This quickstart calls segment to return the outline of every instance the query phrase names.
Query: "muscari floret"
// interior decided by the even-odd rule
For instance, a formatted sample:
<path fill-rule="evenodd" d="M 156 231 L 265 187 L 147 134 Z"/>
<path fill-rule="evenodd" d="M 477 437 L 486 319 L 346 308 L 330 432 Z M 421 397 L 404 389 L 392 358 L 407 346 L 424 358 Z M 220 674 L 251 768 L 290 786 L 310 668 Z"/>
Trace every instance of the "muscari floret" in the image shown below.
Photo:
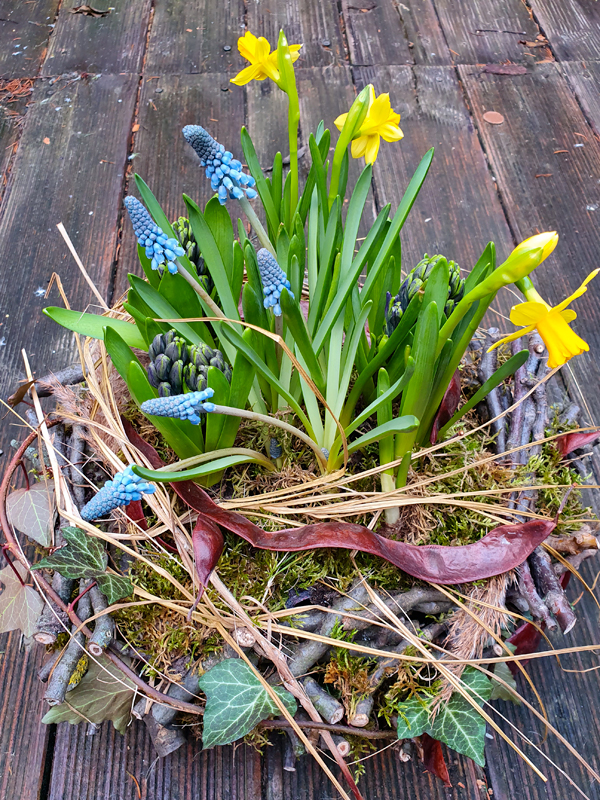
<path fill-rule="evenodd" d="M 281 268 L 272 254 L 265 248 L 261 248 L 257 254 L 257 258 L 258 266 L 263 287 L 264 301 L 264 308 L 272 308 L 275 316 L 280 316 L 282 313 L 279 301 L 283 289 L 286 288 L 293 299 L 295 297 L 291 291 L 291 286 L 286 274 Z"/>
<path fill-rule="evenodd" d="M 165 264 L 171 274 L 176 274 L 178 270 L 175 259 L 186 254 L 176 239 L 168 237 L 159 226 L 155 224 L 147 210 L 139 200 L 132 196 L 127 196 L 124 201 L 125 206 L 129 213 L 133 228 L 139 244 L 145 248 L 146 255 L 151 261 L 152 270 L 156 270 Z"/>
<path fill-rule="evenodd" d="M 186 125 L 182 131 L 185 138 L 195 151 L 200 159 L 200 165 L 206 168 L 206 177 L 210 179 L 212 189 L 217 192 L 220 203 L 225 204 L 228 198 L 239 200 L 245 196 L 249 199 L 254 199 L 257 195 L 256 189 L 252 188 L 255 184 L 254 178 L 242 172 L 242 163 L 213 138 L 205 129 L 198 125 Z"/>
<path fill-rule="evenodd" d="M 177 334 L 174 329 L 162 334 L 156 334 L 149 348 L 150 363 L 147 369 L 148 380 L 158 391 L 160 397 L 167 397 L 181 394 L 186 390 L 193 391 L 201 391 L 206 388 L 209 367 L 214 366 L 222 372 L 228 381 L 231 381 L 232 369 L 226 362 L 221 351 L 211 348 L 203 342 L 189 346 L 185 340 Z"/>
<path fill-rule="evenodd" d="M 424 257 L 408 275 L 402 284 L 397 295 L 394 297 L 387 291 L 386 301 L 384 333 L 391 336 L 412 299 L 419 290 L 424 287 L 433 268 L 443 256 L 439 254 L 429 257 L 426 253 Z M 444 309 L 445 317 L 449 317 L 454 307 L 460 300 L 464 293 L 464 280 L 460 276 L 460 266 L 451 259 L 448 263 L 450 276 L 447 302 Z"/>
<path fill-rule="evenodd" d="M 156 491 L 156 487 L 134 474 L 129 466 L 115 475 L 112 480 L 107 481 L 94 497 L 83 507 L 80 513 L 82 518 L 89 522 L 101 517 L 105 516 L 118 507 L 127 505 L 131 502 L 140 500 L 143 494 L 151 494 Z"/>
<path fill-rule="evenodd" d="M 141 409 L 145 414 L 188 420 L 195 425 L 201 424 L 200 413 L 214 411 L 215 407 L 213 402 L 204 402 L 214 395 L 214 389 L 207 388 L 202 391 L 192 392 L 169 397 L 153 398 L 142 403 Z"/>

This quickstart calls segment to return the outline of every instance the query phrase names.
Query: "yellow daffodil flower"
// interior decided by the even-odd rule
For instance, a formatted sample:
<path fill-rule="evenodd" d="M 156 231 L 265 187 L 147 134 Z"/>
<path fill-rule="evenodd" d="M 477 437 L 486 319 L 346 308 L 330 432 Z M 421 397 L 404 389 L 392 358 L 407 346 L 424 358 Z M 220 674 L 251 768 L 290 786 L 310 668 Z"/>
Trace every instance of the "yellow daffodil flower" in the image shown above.
<path fill-rule="evenodd" d="M 512 307 L 510 315 L 511 323 L 526 326 L 494 344 L 491 350 L 503 343 L 512 341 L 536 329 L 543 340 L 548 351 L 548 365 L 550 369 L 563 365 L 574 356 L 589 350 L 589 345 L 574 332 L 568 325 L 576 319 L 576 313 L 566 308 L 571 302 L 584 294 L 587 290 L 587 285 L 600 271 L 596 268 L 575 292 L 556 307 L 550 307 L 533 287 L 524 291 L 528 301 Z"/>
<path fill-rule="evenodd" d="M 263 80 L 270 77 L 275 83 L 279 84 L 280 78 L 278 63 L 277 50 L 271 51 L 269 42 L 263 37 L 258 38 L 249 32 L 238 39 L 238 48 L 241 55 L 250 62 L 250 65 L 237 74 L 230 82 L 240 86 L 248 84 L 251 80 Z M 290 45 L 289 48 L 293 63 L 299 58 L 299 51 L 303 45 Z"/>
<path fill-rule="evenodd" d="M 388 142 L 399 141 L 404 135 L 398 124 L 400 120 L 400 114 L 394 112 L 390 105 L 389 93 L 384 93 L 376 97 L 373 86 L 370 86 L 370 103 L 366 118 L 361 126 L 357 137 L 352 141 L 351 150 L 353 158 L 359 158 L 364 156 L 367 164 L 373 164 L 377 157 L 381 138 Z M 348 115 L 346 113 L 339 116 L 335 121 L 336 128 L 341 131 Z"/>

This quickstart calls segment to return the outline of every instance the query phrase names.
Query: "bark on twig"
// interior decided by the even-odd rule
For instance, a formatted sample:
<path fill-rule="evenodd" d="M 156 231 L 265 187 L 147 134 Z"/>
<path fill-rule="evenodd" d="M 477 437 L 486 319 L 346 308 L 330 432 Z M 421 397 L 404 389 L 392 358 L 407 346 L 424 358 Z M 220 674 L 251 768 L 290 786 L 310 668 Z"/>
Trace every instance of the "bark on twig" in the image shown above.
<path fill-rule="evenodd" d="M 597 549 L 588 549 L 590 550 L 585 550 L 575 555 L 566 557 L 565 560 L 576 570 L 578 570 L 583 561 L 593 557 L 597 555 L 598 551 Z M 553 569 L 557 577 L 561 577 L 568 569 L 563 563 L 554 563 Z"/>
<path fill-rule="evenodd" d="M 585 525 L 580 530 L 569 536 L 550 536 L 546 539 L 545 543 L 561 554 L 576 555 L 585 550 L 591 550 L 598 549 L 600 545 L 598 538 L 596 537 L 589 526 Z"/>
<path fill-rule="evenodd" d="M 343 705 L 316 682 L 312 677 L 301 680 L 306 692 L 319 714 L 329 723 L 333 724 L 339 722 L 342 718 L 344 714 L 344 709 Z"/>
<path fill-rule="evenodd" d="M 318 731 L 323 730 L 342 735 L 358 735 L 363 738 L 372 739 L 396 739 L 397 735 L 394 731 L 384 730 L 364 730 L 358 731 L 349 726 L 341 725 L 336 725 L 308 720 L 299 719 L 297 714 L 295 721 L 299 728 L 316 730 L 318 737 Z M 291 729 L 291 723 L 286 720 L 280 719 L 273 720 L 265 720 L 259 723 L 257 727 L 269 729 Z"/>
<path fill-rule="evenodd" d="M 448 597 L 434 588 L 415 587 L 407 591 L 388 595 L 381 595 L 382 602 L 397 616 L 401 618 L 424 603 L 448 602 Z M 382 618 L 382 610 L 377 606 L 371 603 L 366 609 L 358 612 L 362 619 L 348 618 L 343 621 L 343 629 L 348 630 L 363 630 Z"/>
<path fill-rule="evenodd" d="M 64 651 L 62 657 L 58 660 L 48 681 L 47 688 L 44 694 L 44 698 L 51 706 L 60 704 L 64 701 L 66 694 L 69 689 L 69 682 L 80 660 L 85 654 L 85 636 L 83 632 L 74 633 L 77 627 L 73 626 L 71 639 Z M 84 620 L 91 616 L 91 603 L 89 593 L 82 594 L 77 604 L 77 614 L 80 619 Z M 79 585 L 80 593 L 84 592 L 91 581 L 82 579 Z"/>
<path fill-rule="evenodd" d="M 577 618 L 570 605 L 554 571 L 549 556 L 541 547 L 537 547 L 529 558 L 535 582 L 546 605 L 555 618 L 564 634 L 568 633 L 577 622 Z"/>
<path fill-rule="evenodd" d="M 519 590 L 521 595 L 527 602 L 531 613 L 534 618 L 539 619 L 546 624 L 549 630 L 554 630 L 557 626 L 555 621 L 550 614 L 549 610 L 538 593 L 537 589 L 535 585 L 528 561 L 526 561 L 518 568 L 519 580 Z"/>
<path fill-rule="evenodd" d="M 186 671 L 180 683 L 171 683 L 166 693 L 169 698 L 180 700 L 192 703 L 198 700 L 198 695 L 199 687 L 198 680 L 201 666 L 199 663 L 194 665 Z M 172 723 L 178 712 L 172 707 L 154 704 L 151 713 L 156 722 L 164 726 Z"/>
<path fill-rule="evenodd" d="M 350 750 L 350 745 L 348 741 L 342 736 L 338 734 L 334 734 L 332 737 L 339 755 L 344 758 L 349 754 Z"/>
<path fill-rule="evenodd" d="M 36 390 L 39 397 L 46 397 L 52 395 L 57 384 L 64 386 L 68 386 L 80 383 L 85 379 L 82 368 L 80 364 L 76 364 L 53 373 L 48 374 L 36 380 Z"/>
<path fill-rule="evenodd" d="M 48 680 L 54 666 L 58 660 L 61 654 L 60 650 L 55 652 L 51 653 L 38 672 L 38 677 L 41 682 L 46 683 Z"/>
<path fill-rule="evenodd" d="M 94 631 L 88 643 L 88 649 L 91 654 L 96 657 L 100 656 L 109 645 L 115 636 L 115 623 L 113 618 L 109 614 L 104 614 L 95 620 L 94 626 Z M 108 606 L 106 598 L 97 585 L 90 588 L 90 598 L 94 614 L 100 613 L 106 610 Z"/>
<path fill-rule="evenodd" d="M 73 497 L 79 510 L 85 505 L 86 499 L 86 487 L 82 472 L 86 460 L 85 451 L 85 434 L 83 426 L 79 425 L 74 425 L 69 443 L 69 456 L 71 463 L 69 470 Z"/>
<path fill-rule="evenodd" d="M 181 728 L 170 727 L 166 727 L 158 723 L 150 713 L 143 718 L 158 756 L 163 758 L 179 749 L 187 741 Z"/>
<path fill-rule="evenodd" d="M 498 328 L 491 328 L 486 332 L 483 350 L 479 366 L 479 377 L 482 384 L 486 382 L 493 374 L 497 368 L 497 350 L 488 351 L 491 346 L 501 338 Z M 486 401 L 491 420 L 502 414 L 504 409 L 500 397 L 499 387 L 498 387 L 487 394 Z M 496 436 L 496 444 L 498 453 L 506 451 L 506 420 L 504 416 L 492 423 L 493 432 Z"/>

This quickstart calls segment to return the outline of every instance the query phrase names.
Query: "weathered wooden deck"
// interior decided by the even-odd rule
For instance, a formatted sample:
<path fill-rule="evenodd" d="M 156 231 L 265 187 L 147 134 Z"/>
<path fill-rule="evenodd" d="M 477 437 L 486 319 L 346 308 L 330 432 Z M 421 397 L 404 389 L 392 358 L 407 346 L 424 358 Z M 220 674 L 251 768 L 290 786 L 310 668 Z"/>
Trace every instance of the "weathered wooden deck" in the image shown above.
<path fill-rule="evenodd" d="M 539 230 L 559 229 L 560 247 L 538 274 L 544 295 L 561 300 L 600 262 L 600 4 L 595 0 L 200 0 L 97 0 L 92 5 L 111 12 L 100 18 L 70 13 L 80 0 L 0 0 L 0 397 L 7 398 L 22 375 L 21 348 L 25 348 L 38 375 L 72 362 L 72 337 L 40 315 L 43 305 L 61 303 L 55 286 L 44 300 L 51 273 L 58 271 L 73 308 L 94 307 L 94 299 L 57 232 L 56 223 L 63 221 L 99 290 L 110 304 L 126 289 L 126 272 L 137 270 L 132 232 L 123 222 L 122 201 L 132 169 L 142 173 L 171 217 L 183 212 L 182 190 L 204 202 L 210 191 L 179 131 L 185 123 L 202 123 L 235 151 L 241 124 L 246 124 L 265 160 L 283 143 L 284 103 L 269 81 L 238 89 L 227 82 L 242 66 L 235 42 L 245 28 L 274 42 L 282 24 L 290 42 L 305 43 L 298 67 L 305 139 L 323 116 L 329 126 L 365 82 L 390 93 L 393 107 L 402 113 L 403 143 L 383 146 L 374 171 L 373 210 L 387 200 L 396 205 L 418 160 L 432 144 L 437 148 L 433 168 L 404 233 L 404 265 L 414 264 L 425 252 L 441 252 L 469 267 L 490 238 L 505 255 L 515 242 Z M 283 772 L 277 738 L 262 760 L 243 746 L 202 753 L 196 742 L 158 762 L 143 726 L 135 720 L 125 738 L 106 725 L 89 737 L 84 726 L 42 727 L 42 688 L 35 675 L 44 655 L 39 647 L 29 650 L 14 632 L 0 638 L 0 800 L 225 800 L 326 800 L 336 793 L 309 758 L 293 773 Z M 459 757 L 451 762 L 452 789 L 445 789 L 417 763 L 401 764 L 390 749 L 373 758 L 361 785 L 368 800 L 395 798 L 470 799 L 523 797 L 559 800 L 578 796 L 570 783 L 531 746 L 525 749 L 549 779 L 544 785 L 503 742 L 490 739 L 486 774 Z M 598 672 L 579 672 L 597 661 L 586 655 L 532 663 L 530 670 L 553 722 L 595 770 L 600 770 Z M 578 327 L 592 348 L 563 372 L 570 391 L 577 397 L 583 389 L 591 422 L 600 420 L 600 333 L 597 286 L 577 303 Z M 498 709 L 593 798 L 600 798 L 600 789 L 553 737 L 544 742 L 541 726 L 526 711 L 499 702 Z M 586 594 L 579 604 L 580 624 L 558 647 L 600 641 L 597 608 Z M 18 432 L 6 414 L 0 432 L 0 469 Z M 483 115 L 490 110 L 504 115 L 503 125 L 488 125 Z M 506 63 L 526 68 L 518 74 L 501 74 Z"/>

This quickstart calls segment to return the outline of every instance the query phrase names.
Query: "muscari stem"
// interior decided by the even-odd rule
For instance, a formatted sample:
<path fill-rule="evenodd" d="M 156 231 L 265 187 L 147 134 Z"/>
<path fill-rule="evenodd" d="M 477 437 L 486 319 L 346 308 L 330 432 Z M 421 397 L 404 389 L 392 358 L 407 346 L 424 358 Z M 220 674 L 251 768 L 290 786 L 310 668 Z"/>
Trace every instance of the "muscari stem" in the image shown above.
<path fill-rule="evenodd" d="M 209 307 L 212 313 L 216 316 L 224 319 L 226 318 L 223 312 L 201 285 L 197 282 L 187 269 L 180 263 L 179 259 L 177 259 L 178 272 L 189 284 L 199 296 L 205 305 Z"/>
<path fill-rule="evenodd" d="M 229 415 L 258 421 L 281 428 L 304 441 L 313 451 L 317 457 L 319 465 L 325 470 L 327 465 L 326 459 L 316 443 L 306 434 L 295 427 L 279 419 L 244 409 L 215 405 L 214 409 L 211 413 L 225 414 Z"/>
<path fill-rule="evenodd" d="M 260 242 L 274 257 L 276 257 L 276 253 L 266 231 L 265 230 L 256 213 L 246 197 L 241 197 L 238 201 L 243 211 L 253 227 Z"/>

